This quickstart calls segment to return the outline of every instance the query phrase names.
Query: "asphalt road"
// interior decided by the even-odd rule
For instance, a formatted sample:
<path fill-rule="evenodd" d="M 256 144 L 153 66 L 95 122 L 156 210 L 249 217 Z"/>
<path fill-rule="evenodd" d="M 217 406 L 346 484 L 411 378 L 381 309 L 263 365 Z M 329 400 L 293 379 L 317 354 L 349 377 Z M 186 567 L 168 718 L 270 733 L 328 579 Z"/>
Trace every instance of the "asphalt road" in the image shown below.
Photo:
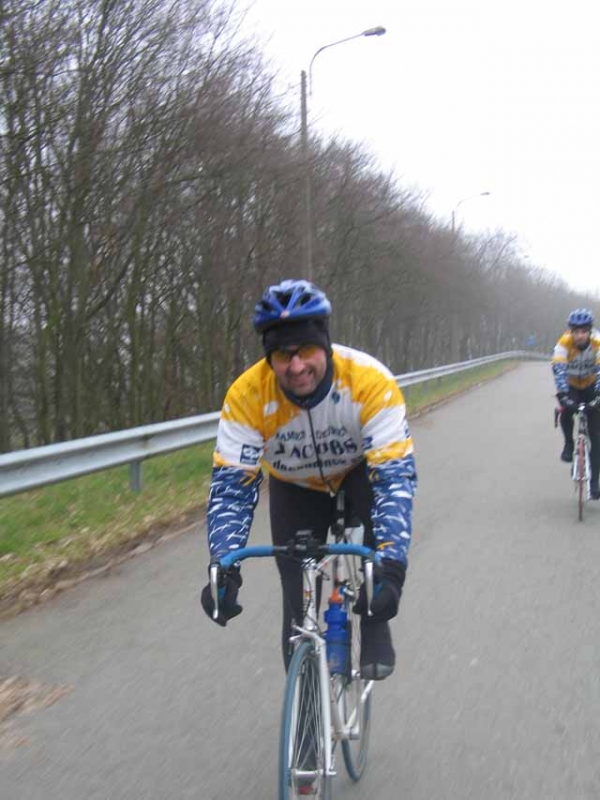
<path fill-rule="evenodd" d="M 600 798 L 600 503 L 587 504 L 585 522 L 579 524 L 567 467 L 559 462 L 560 434 L 552 428 L 552 382 L 548 364 L 526 364 L 412 422 L 420 481 L 409 575 L 394 632 L 399 662 L 396 674 L 376 687 L 369 769 L 359 785 L 351 784 L 340 761 L 333 796 L 346 799 L 408 800 L 579 800 Z M 53 704 L 16 715 L 0 729 L 0 797 L 12 800 L 163 800 L 243 798 L 261 800 L 275 797 L 278 731 L 283 679 L 279 648 L 279 590 L 274 566 L 266 560 L 245 565 L 242 596 L 245 612 L 225 630 L 211 624 L 199 609 L 198 592 L 207 564 L 203 528 L 181 537 L 0 626 L 0 674 L 20 676 L 66 692 Z M 266 511 L 261 504 L 252 537 L 253 543 L 267 541 Z"/>

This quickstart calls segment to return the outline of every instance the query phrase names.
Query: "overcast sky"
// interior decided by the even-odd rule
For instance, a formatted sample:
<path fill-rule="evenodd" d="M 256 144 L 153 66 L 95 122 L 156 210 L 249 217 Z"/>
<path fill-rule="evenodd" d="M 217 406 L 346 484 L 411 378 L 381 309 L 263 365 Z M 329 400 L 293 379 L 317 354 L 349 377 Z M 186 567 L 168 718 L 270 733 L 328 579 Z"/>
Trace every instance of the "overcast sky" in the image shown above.
<path fill-rule="evenodd" d="M 518 234 L 524 252 L 533 264 L 553 270 L 576 288 L 600 294 L 600 2 L 589 0 L 254 0 L 246 24 L 262 41 L 262 49 L 280 71 L 282 83 L 299 98 L 299 77 L 320 47 L 380 25 L 388 29 L 384 36 L 356 39 L 322 51 L 313 63 L 309 119 L 324 134 L 338 133 L 369 146 L 383 168 L 393 168 L 402 183 L 415 185 L 428 194 L 427 208 L 448 222 L 459 201 L 488 190 L 491 196 L 469 199 L 456 210 L 456 222 L 472 233 L 499 229 Z"/>

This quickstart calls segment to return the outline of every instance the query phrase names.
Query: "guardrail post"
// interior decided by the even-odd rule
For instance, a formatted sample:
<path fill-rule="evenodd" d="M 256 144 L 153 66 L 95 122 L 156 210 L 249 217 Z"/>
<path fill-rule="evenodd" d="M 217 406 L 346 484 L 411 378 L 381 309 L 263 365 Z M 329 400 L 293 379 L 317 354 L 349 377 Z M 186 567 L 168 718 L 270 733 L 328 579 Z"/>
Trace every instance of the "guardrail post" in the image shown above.
<path fill-rule="evenodd" d="M 141 492 L 143 483 L 142 476 L 142 461 L 135 461 L 130 464 L 130 489 L 134 492 Z"/>

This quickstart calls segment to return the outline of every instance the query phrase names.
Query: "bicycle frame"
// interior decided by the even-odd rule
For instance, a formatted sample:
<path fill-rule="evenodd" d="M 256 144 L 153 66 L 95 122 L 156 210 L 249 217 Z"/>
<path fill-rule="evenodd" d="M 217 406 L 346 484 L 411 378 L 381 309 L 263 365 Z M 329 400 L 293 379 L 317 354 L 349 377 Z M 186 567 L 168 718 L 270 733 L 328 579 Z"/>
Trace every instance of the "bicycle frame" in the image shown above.
<path fill-rule="evenodd" d="M 332 675 L 329 670 L 325 638 L 320 634 L 317 619 L 316 599 L 317 575 L 323 572 L 328 562 L 333 561 L 333 580 L 341 584 L 344 580 L 342 556 L 333 554 L 318 562 L 314 559 L 307 559 L 302 562 L 303 587 L 305 610 L 303 624 L 292 626 L 298 632 L 290 637 L 290 641 L 297 645 L 303 640 L 310 639 L 313 643 L 319 662 L 319 679 L 323 699 L 323 725 L 325 737 L 331 743 L 326 752 L 325 770 L 328 776 L 336 776 L 333 766 L 333 752 L 336 742 L 349 739 L 358 734 L 358 706 L 355 707 L 348 721 L 344 723 L 341 706 L 342 700 L 341 694 L 337 701 L 332 690 L 337 681 L 344 680 L 343 676 Z M 372 596 L 372 562 L 367 562 L 371 573 L 366 578 L 369 609 Z M 372 690 L 374 681 L 369 681 L 361 695 L 361 703 L 365 702 Z M 333 736 L 327 733 L 332 730 Z"/>
<path fill-rule="evenodd" d="M 574 483 L 577 496 L 578 512 L 578 520 L 583 522 L 583 512 L 585 501 L 591 499 L 591 441 L 589 433 L 589 424 L 587 403 L 579 402 L 573 420 L 573 427 L 577 429 L 574 435 L 573 462 L 571 470 L 571 478 Z M 554 425 L 558 426 L 559 419 L 564 410 L 563 408 L 554 410 Z"/>
<path fill-rule="evenodd" d="M 340 581 L 343 577 L 342 556 L 359 556 L 365 559 L 364 564 L 368 614 L 372 613 L 370 609 L 373 593 L 373 567 L 376 553 L 369 548 L 356 544 L 339 543 L 318 545 L 318 552 L 325 557 L 319 561 L 316 554 L 308 551 L 314 546 L 309 542 L 310 531 L 298 531 L 296 543 L 284 546 L 259 546 L 244 548 L 226 555 L 221 561 L 210 565 L 210 580 L 214 606 L 213 618 L 218 617 L 218 568 L 226 569 L 243 560 L 254 557 L 270 557 L 284 554 L 301 556 L 303 548 L 307 551 L 302 557 L 303 601 L 303 625 L 293 625 L 295 632 L 289 637 L 296 647 L 303 641 L 311 641 L 317 656 L 319 680 L 322 702 L 323 739 L 326 744 L 324 769 L 327 779 L 336 775 L 333 765 L 334 748 L 337 742 L 357 735 L 358 720 L 356 707 L 345 725 L 340 707 L 341 697 L 336 701 L 331 687 L 340 676 L 331 675 L 327 658 L 326 641 L 319 629 L 317 603 L 317 579 L 319 574 L 323 574 L 328 563 L 332 562 L 334 579 Z M 373 681 L 369 681 L 361 694 L 361 702 L 365 702 L 372 690 Z M 313 774 L 297 771 L 296 778 L 310 778 Z"/>

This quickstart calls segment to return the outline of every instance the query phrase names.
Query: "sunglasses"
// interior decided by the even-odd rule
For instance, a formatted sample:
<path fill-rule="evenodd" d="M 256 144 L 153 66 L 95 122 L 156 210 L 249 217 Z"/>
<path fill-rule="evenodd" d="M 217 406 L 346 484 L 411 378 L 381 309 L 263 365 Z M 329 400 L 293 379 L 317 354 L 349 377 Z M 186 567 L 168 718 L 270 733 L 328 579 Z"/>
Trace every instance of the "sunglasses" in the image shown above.
<path fill-rule="evenodd" d="M 285 365 L 290 364 L 292 360 L 296 355 L 305 360 L 314 356 L 319 349 L 319 345 L 310 344 L 306 344 L 295 348 L 283 349 L 278 349 L 272 352 L 270 355 L 271 362 L 280 365 Z"/>

